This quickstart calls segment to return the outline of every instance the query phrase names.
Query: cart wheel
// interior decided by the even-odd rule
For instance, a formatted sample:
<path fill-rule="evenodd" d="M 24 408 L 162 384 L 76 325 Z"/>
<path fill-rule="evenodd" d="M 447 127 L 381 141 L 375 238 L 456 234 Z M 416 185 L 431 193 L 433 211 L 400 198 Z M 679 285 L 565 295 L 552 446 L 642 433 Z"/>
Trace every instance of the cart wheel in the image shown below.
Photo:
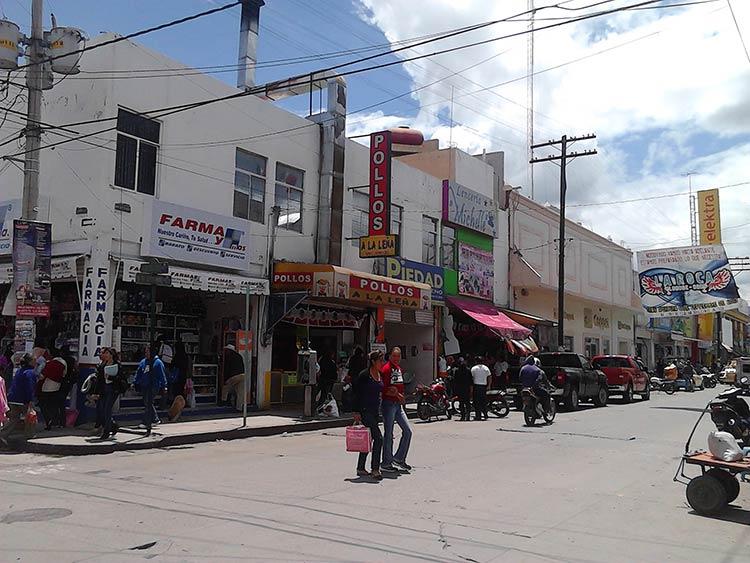
<path fill-rule="evenodd" d="M 686 493 L 687 501 L 694 510 L 700 514 L 709 515 L 716 514 L 727 506 L 727 498 L 726 489 L 719 480 L 712 476 L 705 474 L 691 480 L 687 487 Z"/>
<path fill-rule="evenodd" d="M 725 489 L 727 498 L 727 503 L 731 503 L 738 497 L 740 490 L 740 484 L 736 477 L 727 471 L 719 468 L 713 468 L 706 472 L 706 475 L 709 475 L 721 482 Z"/>

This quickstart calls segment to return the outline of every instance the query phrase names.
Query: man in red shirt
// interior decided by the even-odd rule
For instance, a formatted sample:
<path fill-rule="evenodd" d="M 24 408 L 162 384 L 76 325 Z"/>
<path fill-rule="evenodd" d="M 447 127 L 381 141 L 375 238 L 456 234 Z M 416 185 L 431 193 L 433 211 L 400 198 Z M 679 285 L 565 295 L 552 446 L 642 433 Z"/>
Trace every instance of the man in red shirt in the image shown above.
<path fill-rule="evenodd" d="M 384 439 L 382 472 L 396 472 L 399 468 L 407 471 L 411 469 L 406 460 L 412 436 L 412 432 L 403 406 L 405 402 L 403 373 L 400 366 L 401 356 L 401 350 L 395 346 L 390 353 L 389 360 L 383 367 L 381 371 L 381 377 L 384 385 L 382 397 L 382 411 L 384 423 Z M 394 437 L 393 432 L 395 422 L 399 425 L 402 433 L 398 448 L 394 456 L 393 449 L 393 443 Z"/>

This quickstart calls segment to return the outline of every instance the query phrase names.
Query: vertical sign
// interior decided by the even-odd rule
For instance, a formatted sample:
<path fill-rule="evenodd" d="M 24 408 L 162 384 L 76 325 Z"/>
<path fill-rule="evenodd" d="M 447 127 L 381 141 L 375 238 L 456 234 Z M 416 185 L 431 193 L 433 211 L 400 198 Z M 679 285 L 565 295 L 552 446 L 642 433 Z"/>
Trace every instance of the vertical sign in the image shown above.
<path fill-rule="evenodd" d="M 697 191 L 699 222 L 700 245 L 708 245 L 721 244 L 722 240 L 721 235 L 721 225 L 720 214 L 719 193 L 718 189 Z"/>
<path fill-rule="evenodd" d="M 81 303 L 81 317 L 79 347 L 79 364 L 99 364 L 98 357 L 101 347 L 110 345 L 108 332 L 111 326 L 108 320 L 113 303 L 109 298 L 110 290 L 110 273 L 109 260 L 107 256 L 100 256 L 96 249 L 92 249 L 92 258 L 87 258 L 84 274 L 84 280 Z"/>
<path fill-rule="evenodd" d="M 390 234 L 390 200 L 391 178 L 391 134 L 388 130 L 370 134 L 370 173 L 368 236 L 386 235 Z"/>
<path fill-rule="evenodd" d="M 15 220 L 13 228 L 13 249 L 12 253 L 14 276 L 13 288 L 16 296 L 16 315 L 22 317 L 49 317 L 50 313 L 51 281 L 51 224 L 21 220 Z"/>

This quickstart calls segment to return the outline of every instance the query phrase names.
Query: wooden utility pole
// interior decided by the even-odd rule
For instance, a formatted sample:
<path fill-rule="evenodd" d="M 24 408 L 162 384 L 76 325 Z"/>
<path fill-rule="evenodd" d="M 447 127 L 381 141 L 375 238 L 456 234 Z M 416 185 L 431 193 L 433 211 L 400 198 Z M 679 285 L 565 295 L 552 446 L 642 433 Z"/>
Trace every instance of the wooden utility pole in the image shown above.
<path fill-rule="evenodd" d="M 598 154 L 595 149 L 578 152 L 568 152 L 568 146 L 577 141 L 590 140 L 597 138 L 595 134 L 589 134 L 576 137 L 569 137 L 564 135 L 558 140 L 551 140 L 547 142 L 531 145 L 532 156 L 535 149 L 550 146 L 559 146 L 561 154 L 538 158 L 532 157 L 529 164 L 551 161 L 559 162 L 560 169 L 560 196 L 558 252 L 558 348 L 562 349 L 564 341 L 565 267 L 565 212 L 567 185 L 566 168 L 568 161 L 578 157 Z"/>

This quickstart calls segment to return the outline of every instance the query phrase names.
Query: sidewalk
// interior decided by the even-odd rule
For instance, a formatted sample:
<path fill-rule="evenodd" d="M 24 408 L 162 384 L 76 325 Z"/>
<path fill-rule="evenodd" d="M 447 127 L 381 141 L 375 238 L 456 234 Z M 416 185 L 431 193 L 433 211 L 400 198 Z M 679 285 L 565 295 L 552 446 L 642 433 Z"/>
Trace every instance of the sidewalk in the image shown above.
<path fill-rule="evenodd" d="M 307 419 L 281 411 L 282 412 L 254 413 L 248 417 L 247 426 L 242 428 L 242 417 L 217 418 L 171 423 L 165 422 L 154 427 L 151 436 L 145 436 L 145 430 L 137 428 L 138 421 L 133 421 L 130 426 L 122 426 L 117 435 L 104 441 L 99 438 L 99 429 L 95 432 L 91 423 L 74 429 L 69 428 L 56 431 L 41 431 L 31 440 L 10 442 L 13 449 L 25 452 L 67 456 L 101 454 L 111 453 L 116 451 L 137 450 L 253 437 L 276 435 L 288 432 L 303 432 L 350 425 L 352 420 L 349 416 L 331 419 Z"/>

